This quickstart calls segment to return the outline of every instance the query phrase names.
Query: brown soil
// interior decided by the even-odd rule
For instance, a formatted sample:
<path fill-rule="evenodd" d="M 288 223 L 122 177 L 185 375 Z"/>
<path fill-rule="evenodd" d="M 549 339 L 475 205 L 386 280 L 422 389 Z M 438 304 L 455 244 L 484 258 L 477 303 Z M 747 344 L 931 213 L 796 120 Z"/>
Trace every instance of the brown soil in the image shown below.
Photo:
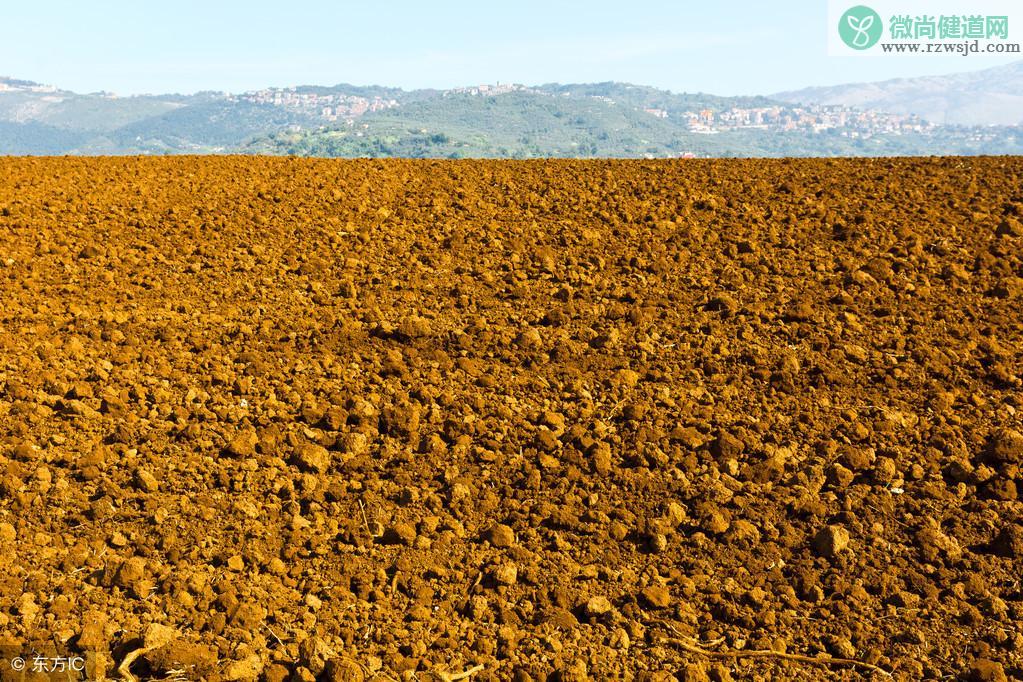
<path fill-rule="evenodd" d="M 87 655 L 94 680 L 126 660 L 137 677 L 225 680 L 627 679 L 658 680 L 928 678 L 1023 679 L 1023 224 L 1023 159 L 583 162 L 318 161 L 252 158 L 168 159 L 5 159 L 0 167 L 0 636 L 10 653 L 47 647 Z"/>

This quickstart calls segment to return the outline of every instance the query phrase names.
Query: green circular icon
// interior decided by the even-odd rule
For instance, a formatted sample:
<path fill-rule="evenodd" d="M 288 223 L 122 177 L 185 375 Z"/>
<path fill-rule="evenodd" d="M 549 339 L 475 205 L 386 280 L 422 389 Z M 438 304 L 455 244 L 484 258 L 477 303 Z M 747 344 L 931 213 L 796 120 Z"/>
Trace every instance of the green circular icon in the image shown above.
<path fill-rule="evenodd" d="M 867 6 L 859 5 L 848 9 L 841 17 L 838 28 L 839 35 L 845 44 L 854 50 L 865 50 L 876 44 L 881 37 L 883 30 L 882 20 L 876 11 Z"/>

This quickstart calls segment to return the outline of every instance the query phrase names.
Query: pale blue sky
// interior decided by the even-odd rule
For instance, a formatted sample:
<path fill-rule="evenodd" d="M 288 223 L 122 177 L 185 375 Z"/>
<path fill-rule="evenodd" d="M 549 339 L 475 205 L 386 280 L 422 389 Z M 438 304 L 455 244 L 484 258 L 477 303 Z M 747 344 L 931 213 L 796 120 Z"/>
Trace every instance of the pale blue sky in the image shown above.
<path fill-rule="evenodd" d="M 122 94 L 256 89 L 267 86 L 349 83 L 441 88 L 498 81 L 517 83 L 627 81 L 681 91 L 723 94 L 762 94 L 808 86 L 970 70 L 1006 63 L 1013 59 L 981 56 L 852 58 L 826 56 L 826 4 L 824 0 L 760 1 L 544 1 L 344 0 L 236 1 L 9 0 L 0 9 L 0 74 L 34 80 L 82 92 L 109 90 Z"/>

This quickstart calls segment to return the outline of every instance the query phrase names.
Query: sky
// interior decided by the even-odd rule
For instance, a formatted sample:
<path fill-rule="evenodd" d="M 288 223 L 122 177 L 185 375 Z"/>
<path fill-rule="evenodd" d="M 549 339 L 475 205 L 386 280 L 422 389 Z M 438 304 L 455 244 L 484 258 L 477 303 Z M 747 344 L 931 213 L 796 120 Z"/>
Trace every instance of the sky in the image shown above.
<path fill-rule="evenodd" d="M 706 92 L 723 95 L 764 94 L 803 87 L 975 70 L 1014 61 L 1011 57 L 949 56 L 860 58 L 826 56 L 827 21 L 825 0 L 760 1 L 620 0 L 409 1 L 401 0 L 290 0 L 286 2 L 219 0 L 160 2 L 108 0 L 8 0 L 0 13 L 0 73 L 80 92 L 110 91 L 121 95 L 219 90 L 238 92 L 271 86 L 352 84 L 444 88 L 485 83 L 521 83 L 625 81 L 683 92 Z"/>

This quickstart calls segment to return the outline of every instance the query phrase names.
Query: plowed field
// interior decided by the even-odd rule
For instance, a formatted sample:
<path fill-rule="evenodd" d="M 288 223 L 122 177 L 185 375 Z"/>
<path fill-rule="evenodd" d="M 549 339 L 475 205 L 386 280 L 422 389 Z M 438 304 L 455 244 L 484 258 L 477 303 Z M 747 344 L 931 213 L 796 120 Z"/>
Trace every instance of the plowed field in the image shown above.
<path fill-rule="evenodd" d="M 218 158 L 0 159 L 0 679 L 19 679 L 10 660 L 45 651 L 85 657 L 89 679 L 289 680 L 884 679 L 1023 679 L 1023 160 L 1017 158 L 703 161 L 345 161 Z"/>

